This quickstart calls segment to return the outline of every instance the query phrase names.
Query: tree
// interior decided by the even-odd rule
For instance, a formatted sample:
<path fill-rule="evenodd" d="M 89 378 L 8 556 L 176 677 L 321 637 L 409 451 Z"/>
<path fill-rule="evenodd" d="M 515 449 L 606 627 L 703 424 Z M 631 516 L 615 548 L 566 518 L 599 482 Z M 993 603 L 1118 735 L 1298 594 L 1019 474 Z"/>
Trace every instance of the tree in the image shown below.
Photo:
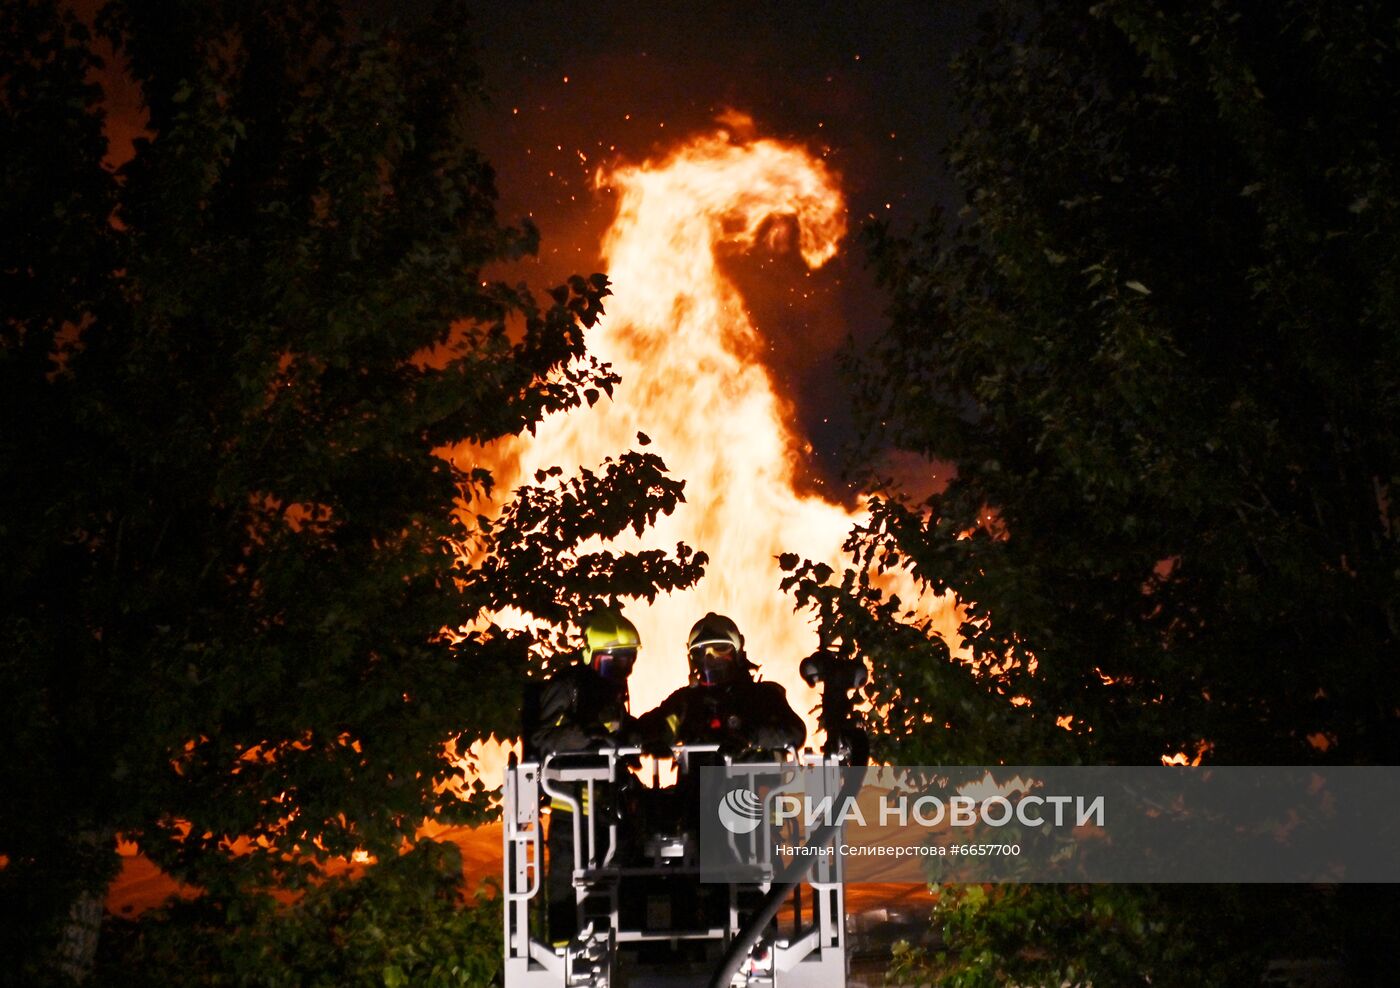
<path fill-rule="evenodd" d="M 873 701 L 889 712 L 882 753 L 905 761 L 1151 764 L 1175 752 L 1221 764 L 1394 763 L 1400 754 L 1400 529 L 1396 512 L 1400 361 L 1400 194 L 1396 174 L 1397 20 L 1385 4 L 1201 2 L 1173 8 L 1129 0 L 1095 3 L 1044 1 L 999 6 L 957 66 L 964 126 L 949 151 L 967 206 L 951 223 L 938 216 L 912 237 L 874 230 L 873 259 L 892 298 L 888 328 L 863 365 L 859 394 L 873 441 L 954 466 L 955 478 L 920 505 L 890 489 L 851 544 L 860 562 L 902 571 L 964 603 L 961 655 L 852 573 L 843 588 L 809 566 L 793 572 L 792 585 L 825 608 L 827 633 L 857 643 L 875 662 Z M 1048 960 L 1016 983 L 1080 981 L 1086 968 L 1084 942 L 1028 920 L 1021 933 Z M 1144 890 L 1169 917 L 1208 903 L 1209 896 Z M 1137 975 L 1163 984 L 1166 954 L 1142 950 Z M 1006 898 L 1024 905 L 1038 894 L 1022 888 Z"/>
<path fill-rule="evenodd" d="M 253 986 L 280 985 L 382 988 L 386 986 L 476 986 L 496 983 L 502 970 L 500 898 L 479 890 L 472 905 L 462 908 L 462 859 L 456 845 L 425 841 L 411 852 L 373 865 L 358 876 L 338 875 L 318 885 L 293 904 L 278 905 L 269 896 L 240 896 L 226 901 L 207 896 L 189 901 L 175 901 L 134 921 L 116 920 L 102 944 L 101 985 L 116 987 L 190 983 L 194 971 L 202 984 Z"/>
<path fill-rule="evenodd" d="M 579 574 L 540 579 L 539 559 L 568 559 L 588 537 L 645 525 L 683 496 L 653 454 L 627 452 L 577 481 L 542 475 L 523 503 L 491 520 L 491 477 L 471 451 L 611 390 L 615 376 L 587 358 L 583 332 L 602 314 L 606 277 L 572 278 L 546 305 L 483 272 L 536 250 L 536 231 L 497 223 L 492 170 L 472 148 L 472 106 L 480 97 L 461 3 L 442 3 L 403 26 L 346 21 L 337 2 L 105 3 L 95 23 L 123 60 L 103 70 L 86 25 L 51 0 L 25 0 L 0 10 L 0 397 L 7 421 L 1 441 L 0 780 L 0 886 L 12 906 L 6 937 L 34 963 L 64 929 L 67 973 L 85 973 L 119 833 L 175 875 L 218 893 L 258 883 L 297 887 L 325 858 L 363 849 L 392 858 L 428 814 L 460 819 L 483 812 L 484 799 L 458 800 L 462 774 L 448 742 L 516 733 L 517 695 L 536 636 L 503 632 L 488 615 L 507 603 L 556 623 L 599 596 L 648 594 L 698 578 L 703 556 L 589 554 Z M 146 118 L 132 158 L 117 169 L 104 163 L 102 76 L 125 71 L 140 89 Z"/>

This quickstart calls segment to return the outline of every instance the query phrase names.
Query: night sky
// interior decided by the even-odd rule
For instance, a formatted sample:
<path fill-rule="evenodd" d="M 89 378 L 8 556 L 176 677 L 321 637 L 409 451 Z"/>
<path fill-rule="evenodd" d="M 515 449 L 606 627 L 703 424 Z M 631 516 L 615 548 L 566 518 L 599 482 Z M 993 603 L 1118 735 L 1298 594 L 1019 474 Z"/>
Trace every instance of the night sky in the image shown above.
<path fill-rule="evenodd" d="M 697 131 L 714 129 L 716 116 L 730 108 L 753 116 L 760 135 L 796 140 L 817 151 L 842 178 L 853 233 L 870 218 L 887 217 L 902 229 L 925 217 L 933 205 L 957 206 L 941 157 L 954 119 L 948 62 L 971 35 L 978 4 L 877 5 L 723 2 L 683 10 L 646 3 L 583 4 L 530 0 L 477 13 L 479 57 L 490 99 L 479 120 L 478 143 L 497 169 L 503 220 L 528 214 L 543 233 L 542 257 L 525 277 L 537 290 L 575 271 L 598 269 L 597 245 L 615 207 L 611 196 L 592 188 L 597 165 L 646 159 Z M 881 325 L 883 304 L 853 237 L 836 260 L 809 279 L 795 255 L 732 258 L 728 268 L 744 292 L 756 324 L 770 341 L 769 365 L 777 385 L 796 403 L 799 431 L 814 445 L 813 478 L 834 495 L 843 446 L 852 438 L 846 390 L 839 376 L 838 349 L 849 334 L 861 340 Z"/>

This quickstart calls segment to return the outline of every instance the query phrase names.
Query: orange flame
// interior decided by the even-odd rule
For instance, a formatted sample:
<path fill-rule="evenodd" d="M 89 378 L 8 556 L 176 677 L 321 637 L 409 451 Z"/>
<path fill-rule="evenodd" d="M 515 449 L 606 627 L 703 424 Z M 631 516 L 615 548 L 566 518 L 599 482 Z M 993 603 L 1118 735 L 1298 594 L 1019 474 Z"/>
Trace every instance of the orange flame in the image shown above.
<path fill-rule="evenodd" d="M 497 452 L 496 475 L 504 490 L 550 465 L 591 467 L 636 443 L 637 432 L 645 432 L 673 474 L 685 480 L 687 502 L 644 534 L 648 545 L 670 547 L 681 541 L 710 555 L 707 574 L 697 587 L 626 609 L 642 634 L 643 652 L 632 681 L 633 709 L 648 709 L 686 681 L 685 636 L 691 624 L 710 609 L 735 618 L 764 677 L 785 685 L 795 709 L 805 713 L 816 701 L 797 673 L 798 660 L 818 646 L 815 631 L 779 588 L 778 554 L 791 551 L 841 569 L 841 545 L 857 516 L 838 505 L 795 491 L 801 444 L 789 426 L 793 410 L 776 392 L 767 370 L 753 357 L 763 342 L 738 290 L 717 262 L 718 251 L 750 248 L 763 235 L 796 230 L 798 251 L 810 268 L 832 259 L 846 230 L 844 200 L 834 173 L 796 143 L 750 138 L 751 122 L 730 116 L 725 130 L 694 137 L 658 160 L 597 171 L 595 183 L 618 193 L 617 213 L 602 242 L 602 255 L 614 288 L 608 315 L 589 337 L 590 350 L 622 376 L 613 400 L 545 421 L 533 439 L 515 440 Z M 618 539 L 617 548 L 640 548 L 642 539 Z"/>
<path fill-rule="evenodd" d="M 791 411 L 778 396 L 764 367 L 751 356 L 762 342 L 738 291 L 716 262 L 718 248 L 752 246 L 771 218 L 791 216 L 797 224 L 799 251 L 809 267 L 832 258 L 845 231 L 844 199 L 830 170 L 800 147 L 772 140 L 734 141 L 723 131 L 693 138 L 659 161 L 597 171 L 596 184 L 618 191 L 617 214 L 604 238 L 601 252 L 614 289 L 608 316 L 589 334 L 591 352 L 622 376 L 612 401 L 545 421 L 534 438 L 503 452 L 516 463 L 496 473 L 507 489 L 540 467 L 592 465 L 635 444 L 637 432 L 645 432 L 674 475 L 685 479 L 687 501 L 643 536 L 652 545 L 672 546 L 681 540 L 709 554 L 708 574 L 695 589 L 662 597 L 652 606 L 627 608 L 642 634 L 644 650 L 632 683 L 633 704 L 639 710 L 652 706 L 685 681 L 684 637 L 691 623 L 710 609 L 736 619 L 765 677 L 785 684 L 799 711 L 811 706 L 812 698 L 797 674 L 797 660 L 816 646 L 815 636 L 779 590 L 778 553 L 791 550 L 835 564 L 853 518 L 842 508 L 793 491 L 798 443 L 787 424 Z"/>

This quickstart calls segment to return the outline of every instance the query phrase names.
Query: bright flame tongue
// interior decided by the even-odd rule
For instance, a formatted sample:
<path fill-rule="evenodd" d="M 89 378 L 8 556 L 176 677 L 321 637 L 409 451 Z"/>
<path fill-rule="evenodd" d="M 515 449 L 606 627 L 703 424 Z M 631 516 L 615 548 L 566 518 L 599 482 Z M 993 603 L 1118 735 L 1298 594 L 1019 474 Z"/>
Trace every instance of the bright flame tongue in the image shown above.
<path fill-rule="evenodd" d="M 601 251 L 615 292 L 607 318 L 589 334 L 590 350 L 622 376 L 613 401 L 546 420 L 520 454 L 519 474 L 500 477 L 508 489 L 543 466 L 597 465 L 604 458 L 636 445 L 636 433 L 645 431 L 673 474 L 686 480 L 686 502 L 647 533 L 648 544 L 670 546 L 682 541 L 710 555 L 706 576 L 695 589 L 626 609 L 642 634 L 643 651 L 632 679 L 633 710 L 646 710 L 687 680 L 683 641 L 691 624 L 710 609 L 735 618 L 764 677 L 785 684 L 795 709 L 805 714 L 815 700 L 798 676 L 797 663 L 817 645 L 815 634 L 781 591 L 776 555 L 790 551 L 835 565 L 854 517 L 841 507 L 794 492 L 796 442 L 787 425 L 788 412 L 762 365 L 750 356 L 762 343 L 737 289 L 716 263 L 720 245 L 751 246 L 770 217 L 795 217 L 802 257 L 816 267 L 832 257 L 845 230 L 844 202 L 832 174 L 802 148 L 767 139 L 738 144 L 722 133 L 692 139 L 663 160 L 598 173 L 597 183 L 617 188 L 620 204 Z"/>

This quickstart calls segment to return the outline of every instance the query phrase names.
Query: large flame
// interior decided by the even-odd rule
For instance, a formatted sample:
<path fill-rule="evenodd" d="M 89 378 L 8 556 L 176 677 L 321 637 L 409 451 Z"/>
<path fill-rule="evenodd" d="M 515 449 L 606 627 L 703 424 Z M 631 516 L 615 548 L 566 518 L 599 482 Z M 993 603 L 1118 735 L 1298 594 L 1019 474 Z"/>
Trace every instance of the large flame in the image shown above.
<path fill-rule="evenodd" d="M 797 674 L 798 661 L 817 646 L 816 633 L 781 590 L 777 554 L 793 552 L 840 568 L 842 542 L 856 517 L 842 507 L 795 491 L 801 444 L 789 426 L 792 412 L 755 356 L 763 342 L 738 290 L 717 261 L 721 250 L 744 250 L 761 238 L 797 231 L 797 246 L 808 267 L 818 267 L 833 257 L 845 232 L 845 205 L 835 175 L 799 145 L 769 139 L 743 140 L 721 131 L 692 138 L 661 159 L 597 172 L 596 183 L 617 193 L 617 213 L 603 240 L 602 255 L 614 289 L 607 317 L 589 335 L 590 350 L 622 376 L 613 400 L 544 421 L 535 437 L 501 450 L 496 472 L 506 490 L 541 467 L 593 465 L 637 443 L 637 433 L 645 432 L 673 474 L 685 480 L 687 502 L 644 534 L 649 545 L 672 546 L 680 540 L 710 555 L 707 574 L 696 588 L 626 608 L 642 634 L 643 651 L 631 684 L 634 710 L 648 709 L 686 681 L 685 636 L 691 624 L 709 610 L 727 614 L 738 623 L 763 677 L 784 684 L 797 711 L 807 714 L 816 699 Z"/>

